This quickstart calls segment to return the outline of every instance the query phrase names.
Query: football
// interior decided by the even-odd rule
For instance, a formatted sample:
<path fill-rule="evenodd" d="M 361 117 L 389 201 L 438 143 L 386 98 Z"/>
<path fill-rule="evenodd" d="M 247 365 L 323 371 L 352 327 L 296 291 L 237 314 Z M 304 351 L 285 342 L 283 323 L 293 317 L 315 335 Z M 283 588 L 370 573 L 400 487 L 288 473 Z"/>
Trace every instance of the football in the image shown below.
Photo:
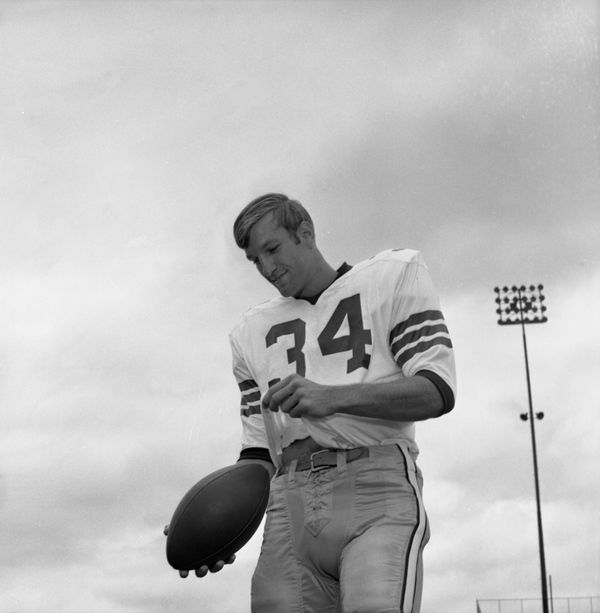
<path fill-rule="evenodd" d="M 210 569 L 218 560 L 224 560 L 240 550 L 256 532 L 266 511 L 269 493 L 270 475 L 266 468 L 258 464 L 242 464 L 229 466 L 215 471 L 198 482 L 189 490 L 176 508 L 169 526 L 166 548 L 167 560 L 176 570 L 191 570 L 207 564 Z"/>

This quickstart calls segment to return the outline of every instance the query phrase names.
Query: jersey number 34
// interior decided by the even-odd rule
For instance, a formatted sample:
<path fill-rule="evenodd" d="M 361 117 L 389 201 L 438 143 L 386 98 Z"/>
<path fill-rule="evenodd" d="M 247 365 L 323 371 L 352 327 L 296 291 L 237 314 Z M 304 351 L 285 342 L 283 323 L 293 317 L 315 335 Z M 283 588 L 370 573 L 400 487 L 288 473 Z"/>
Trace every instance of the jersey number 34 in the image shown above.
<path fill-rule="evenodd" d="M 364 328 L 363 324 L 360 294 L 356 294 L 340 301 L 328 322 L 318 337 L 318 342 L 321 353 L 325 356 L 348 351 L 353 352 L 347 362 L 347 374 L 362 367 L 368 369 L 371 356 L 366 351 L 366 346 L 372 344 L 371 331 Z M 287 350 L 288 364 L 295 363 L 297 375 L 306 376 L 306 363 L 303 349 L 306 339 L 306 324 L 302 319 L 298 318 L 293 320 L 277 324 L 271 328 L 266 336 L 266 344 L 267 348 L 276 343 L 281 336 L 294 335 L 294 346 Z M 340 330 L 347 317 L 349 332 L 346 336 L 336 336 Z"/>

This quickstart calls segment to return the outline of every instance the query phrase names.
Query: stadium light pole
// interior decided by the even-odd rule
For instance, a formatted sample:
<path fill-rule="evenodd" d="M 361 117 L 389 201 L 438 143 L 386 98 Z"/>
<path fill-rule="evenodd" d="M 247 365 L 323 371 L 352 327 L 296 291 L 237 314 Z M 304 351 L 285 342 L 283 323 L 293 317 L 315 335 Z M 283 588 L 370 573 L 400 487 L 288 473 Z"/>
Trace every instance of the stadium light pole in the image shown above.
<path fill-rule="evenodd" d="M 498 325 L 521 325 L 524 351 L 529 407 L 529 413 L 520 414 L 521 420 L 530 422 L 532 444 L 537 514 L 541 576 L 542 599 L 543 613 L 549 613 L 547 584 L 540 495 L 536 443 L 534 422 L 536 418 L 541 420 L 544 416 L 543 412 L 536 413 L 534 419 L 525 329 L 525 324 L 544 323 L 548 320 L 544 314 L 546 308 L 543 304 L 544 297 L 541 292 L 544 288 L 541 284 L 537 286 L 529 286 L 494 288 L 497 295 L 496 301 L 498 305 L 497 312 L 499 316 Z"/>

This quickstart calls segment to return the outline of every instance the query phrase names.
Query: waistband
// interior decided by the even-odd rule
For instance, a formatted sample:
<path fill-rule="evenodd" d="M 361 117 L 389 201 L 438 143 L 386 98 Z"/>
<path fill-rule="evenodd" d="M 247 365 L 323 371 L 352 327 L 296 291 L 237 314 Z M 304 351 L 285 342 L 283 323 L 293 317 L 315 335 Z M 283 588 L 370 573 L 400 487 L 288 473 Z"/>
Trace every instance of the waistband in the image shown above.
<path fill-rule="evenodd" d="M 310 454 L 304 454 L 297 457 L 296 472 L 309 470 L 312 472 L 323 470 L 337 466 L 340 453 L 344 454 L 347 463 L 352 462 L 361 458 L 365 458 L 369 456 L 369 447 L 359 447 L 350 449 L 330 449 L 324 448 L 317 450 Z M 284 463 L 280 470 L 280 474 L 288 474 L 293 460 L 291 461 Z"/>

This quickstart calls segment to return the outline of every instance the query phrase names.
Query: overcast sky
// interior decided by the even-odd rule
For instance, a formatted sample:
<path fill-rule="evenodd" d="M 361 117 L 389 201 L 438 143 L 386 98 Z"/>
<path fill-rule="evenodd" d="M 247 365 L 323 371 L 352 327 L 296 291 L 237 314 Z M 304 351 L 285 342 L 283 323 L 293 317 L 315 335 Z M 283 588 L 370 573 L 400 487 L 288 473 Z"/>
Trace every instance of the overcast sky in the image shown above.
<path fill-rule="evenodd" d="M 600 234 L 598 6 L 593 0 L 281 1 L 92 1 L 0 2 L 0 610 L 13 612 L 110 613 L 249 611 L 250 577 L 258 555 L 260 533 L 241 551 L 235 564 L 203 580 L 181 580 L 165 561 L 163 529 L 184 492 L 203 476 L 238 459 L 241 433 L 238 392 L 231 370 L 228 333 L 245 309 L 274 295 L 232 241 L 231 224 L 247 201 L 267 191 L 282 191 L 302 201 L 314 216 L 320 248 L 332 265 L 357 262 L 389 247 L 421 249 L 437 286 L 456 349 L 459 386 L 456 409 L 449 415 L 417 426 L 432 539 L 425 552 L 424 612 L 474 613 L 476 599 L 540 597 L 540 577 L 530 429 L 518 416 L 528 408 L 520 328 L 496 325 L 495 285 L 544 283 L 549 322 L 527 328 L 534 408 L 546 416 L 536 423 L 547 565 L 555 596 L 600 596 L 600 326 Z"/>

